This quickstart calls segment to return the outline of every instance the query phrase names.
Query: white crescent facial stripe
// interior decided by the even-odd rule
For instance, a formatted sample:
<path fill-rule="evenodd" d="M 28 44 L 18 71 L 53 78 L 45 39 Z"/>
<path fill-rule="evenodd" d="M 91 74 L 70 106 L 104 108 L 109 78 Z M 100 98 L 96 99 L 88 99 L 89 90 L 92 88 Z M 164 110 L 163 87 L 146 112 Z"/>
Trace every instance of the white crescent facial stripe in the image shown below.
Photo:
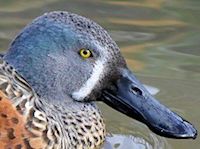
<path fill-rule="evenodd" d="M 100 79 L 100 78 L 103 73 L 104 66 L 102 61 L 98 60 L 97 60 L 93 69 L 93 71 L 90 77 L 83 85 L 79 90 L 72 93 L 72 97 L 77 100 L 80 101 L 82 100 L 91 93 L 93 89 Z"/>

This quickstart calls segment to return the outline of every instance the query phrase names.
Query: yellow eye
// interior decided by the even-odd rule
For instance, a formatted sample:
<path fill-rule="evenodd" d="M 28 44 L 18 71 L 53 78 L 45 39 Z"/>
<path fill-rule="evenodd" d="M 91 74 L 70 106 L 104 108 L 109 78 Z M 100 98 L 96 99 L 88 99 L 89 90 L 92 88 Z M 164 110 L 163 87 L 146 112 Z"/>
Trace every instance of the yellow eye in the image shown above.
<path fill-rule="evenodd" d="M 86 59 L 87 58 L 91 57 L 92 56 L 92 52 L 90 50 L 86 49 L 81 49 L 79 52 L 79 53 L 82 57 Z"/>

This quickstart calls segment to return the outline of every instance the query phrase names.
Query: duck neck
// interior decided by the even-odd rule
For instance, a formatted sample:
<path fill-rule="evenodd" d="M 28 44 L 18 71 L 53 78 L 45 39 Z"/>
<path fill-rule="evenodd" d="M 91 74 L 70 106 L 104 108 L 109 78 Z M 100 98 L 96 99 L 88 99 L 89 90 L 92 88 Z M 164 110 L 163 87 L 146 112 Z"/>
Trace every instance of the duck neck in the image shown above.
<path fill-rule="evenodd" d="M 105 127 L 101 113 L 95 103 L 91 102 L 87 103 L 65 100 L 59 100 L 55 102 L 45 100 L 41 97 L 38 97 L 36 93 L 32 90 L 28 83 L 22 78 L 7 64 L 4 62 L 0 64 L 0 73 L 2 74 L 0 77 L 0 86 L 5 95 L 10 99 L 19 111 L 25 118 L 26 123 L 26 127 L 31 134 L 36 138 L 40 138 L 40 140 L 44 141 L 44 146 L 52 148 L 56 147 L 61 148 L 96 148 L 104 141 L 106 132 L 105 131 Z M 34 140 L 34 138 L 29 138 L 32 139 Z M 4 85 L 7 84 L 7 86 Z"/>

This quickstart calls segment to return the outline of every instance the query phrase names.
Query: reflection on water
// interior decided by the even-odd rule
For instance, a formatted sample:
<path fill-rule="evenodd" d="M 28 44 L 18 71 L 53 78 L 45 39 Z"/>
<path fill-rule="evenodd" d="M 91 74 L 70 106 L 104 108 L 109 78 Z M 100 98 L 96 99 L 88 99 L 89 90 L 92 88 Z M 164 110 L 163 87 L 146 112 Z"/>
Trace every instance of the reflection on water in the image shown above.
<path fill-rule="evenodd" d="M 162 4 L 166 1 L 163 0 L 147 0 L 143 1 L 109 1 L 108 3 L 115 5 L 125 6 L 130 7 L 128 6 L 135 7 L 145 7 L 149 8 L 160 9 Z"/>
<path fill-rule="evenodd" d="M 6 49 L 9 43 L 24 25 L 37 16 L 42 14 L 47 11 L 58 10 L 66 10 L 86 16 L 96 21 L 107 29 L 111 35 L 117 42 L 121 49 L 123 54 L 126 58 L 127 62 L 141 80 L 146 84 L 152 85 L 160 89 L 157 97 L 163 103 L 189 120 L 200 130 L 200 112 L 199 108 L 200 104 L 199 98 L 200 88 L 200 36 L 200 22 L 199 18 L 200 10 L 200 1 L 196 0 L 123 0 L 109 0 L 105 1 L 95 0 L 44 0 L 46 1 L 37 0 L 29 2 L 25 0 L 0 0 L 0 47 L 2 51 Z M 126 138 L 121 138 L 122 136 L 118 135 L 108 139 L 118 147 L 117 141 L 121 142 L 123 148 L 123 143 L 128 144 L 140 149 L 147 148 L 168 148 L 183 149 L 194 148 L 198 148 L 200 145 L 199 139 L 195 140 L 173 140 L 160 137 L 152 133 L 146 126 L 119 113 L 111 109 L 104 104 L 100 104 L 106 121 L 108 131 L 117 134 L 125 134 Z M 127 137 L 131 135 L 133 137 Z"/>
<path fill-rule="evenodd" d="M 147 141 L 142 138 L 131 136 L 117 135 L 113 135 L 111 136 L 107 136 L 103 149 L 132 149 L 130 148 L 137 149 L 158 149 L 163 148 L 162 144 L 160 144 L 160 141 L 155 141 L 151 144 Z M 157 139 L 156 136 L 155 139 Z M 153 137 L 152 139 L 154 139 Z"/>

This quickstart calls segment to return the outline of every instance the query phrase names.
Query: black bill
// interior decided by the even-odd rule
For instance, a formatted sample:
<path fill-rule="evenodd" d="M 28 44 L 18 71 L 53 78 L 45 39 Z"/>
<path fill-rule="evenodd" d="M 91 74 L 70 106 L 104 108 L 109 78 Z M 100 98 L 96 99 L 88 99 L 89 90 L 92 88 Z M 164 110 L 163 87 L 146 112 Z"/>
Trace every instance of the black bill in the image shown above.
<path fill-rule="evenodd" d="M 136 78 L 128 69 L 124 69 L 121 78 L 115 83 L 116 87 L 115 89 L 110 89 L 104 90 L 103 95 L 104 102 L 106 103 L 115 109 L 125 114 L 146 124 L 151 130 L 157 134 L 165 137 L 174 138 L 191 138 L 195 139 L 197 135 L 197 132 L 193 125 L 188 122 L 175 113 L 170 110 L 166 107 L 160 103 L 153 97 L 148 92 Z"/>

